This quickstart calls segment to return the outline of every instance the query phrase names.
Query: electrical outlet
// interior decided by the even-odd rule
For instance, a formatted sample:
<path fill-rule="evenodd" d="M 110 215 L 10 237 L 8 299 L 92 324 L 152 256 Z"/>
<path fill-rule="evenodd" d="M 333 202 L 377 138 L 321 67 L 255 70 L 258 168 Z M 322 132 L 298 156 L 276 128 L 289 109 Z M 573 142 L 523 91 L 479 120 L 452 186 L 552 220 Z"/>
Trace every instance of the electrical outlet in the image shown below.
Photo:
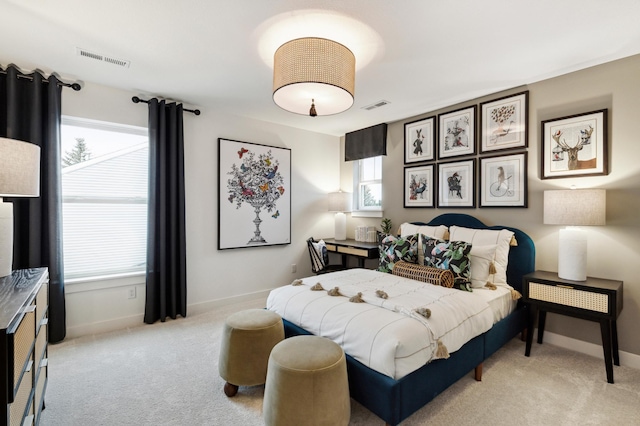
<path fill-rule="evenodd" d="M 291 273 L 296 273 L 297 269 L 297 265 L 296 264 L 292 264 L 291 267 Z"/>
<path fill-rule="evenodd" d="M 128 299 L 134 299 L 137 297 L 136 292 L 136 287 L 132 287 L 128 289 Z"/>

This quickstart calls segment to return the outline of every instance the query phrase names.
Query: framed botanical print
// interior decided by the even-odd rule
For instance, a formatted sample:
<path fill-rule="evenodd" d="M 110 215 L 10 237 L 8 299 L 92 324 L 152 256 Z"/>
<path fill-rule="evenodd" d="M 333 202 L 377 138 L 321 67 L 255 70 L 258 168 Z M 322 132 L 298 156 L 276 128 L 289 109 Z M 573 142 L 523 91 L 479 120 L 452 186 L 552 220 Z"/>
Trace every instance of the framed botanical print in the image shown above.
<path fill-rule="evenodd" d="M 218 250 L 226 249 L 290 244 L 291 234 L 291 149 L 282 148 L 219 138 L 218 143 Z"/>
<path fill-rule="evenodd" d="M 527 193 L 527 152 L 515 154 L 486 157 L 480 158 L 480 207 L 527 207 L 528 194 Z"/>
<path fill-rule="evenodd" d="M 429 208 L 434 207 L 434 191 L 436 187 L 434 183 L 434 165 L 424 165 L 426 166 L 409 167 L 405 167 L 404 186 L 404 207 L 425 207 Z"/>
<path fill-rule="evenodd" d="M 469 107 L 439 115 L 439 121 L 438 158 L 441 159 L 465 155 L 475 154 L 476 150 L 476 106 Z"/>
<path fill-rule="evenodd" d="M 475 159 L 462 161 L 443 163 L 438 163 L 438 207 L 475 207 Z"/>
<path fill-rule="evenodd" d="M 404 163 L 406 164 L 424 161 L 435 160 L 435 116 L 404 124 L 405 134 L 404 150 L 405 156 Z"/>
<path fill-rule="evenodd" d="M 542 179 L 600 175 L 608 174 L 607 117 L 607 109 L 543 121 L 541 125 L 542 129 Z"/>
<path fill-rule="evenodd" d="M 526 148 L 528 145 L 528 91 L 486 102 L 480 104 L 480 121 L 481 125 L 480 152 L 484 153 L 509 149 Z"/>

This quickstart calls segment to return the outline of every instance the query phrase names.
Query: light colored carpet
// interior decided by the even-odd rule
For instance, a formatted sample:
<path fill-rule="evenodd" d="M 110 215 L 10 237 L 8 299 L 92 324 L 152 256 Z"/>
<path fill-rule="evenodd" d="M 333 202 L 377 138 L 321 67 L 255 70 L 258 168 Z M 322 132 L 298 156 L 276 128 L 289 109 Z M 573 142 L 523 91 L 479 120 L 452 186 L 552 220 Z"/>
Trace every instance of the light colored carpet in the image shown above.
<path fill-rule="evenodd" d="M 227 306 L 217 311 L 168 322 L 142 326 L 115 332 L 72 339 L 49 347 L 50 374 L 41 426 L 102 425 L 262 425 L 263 386 L 241 387 L 237 397 L 227 398 L 222 391 L 224 381 L 219 377 L 217 367 L 220 336 L 224 317 L 239 310 L 264 306 L 264 299 Z M 475 382 L 471 372 L 405 421 L 401 425 L 631 425 L 640 423 L 640 370 L 624 367 L 614 367 L 615 384 L 607 384 L 603 360 L 545 344 L 533 346 L 531 358 L 524 357 L 524 343 L 515 338 L 485 362 L 482 382 Z M 384 425 L 383 421 L 352 399 L 351 425 Z"/>

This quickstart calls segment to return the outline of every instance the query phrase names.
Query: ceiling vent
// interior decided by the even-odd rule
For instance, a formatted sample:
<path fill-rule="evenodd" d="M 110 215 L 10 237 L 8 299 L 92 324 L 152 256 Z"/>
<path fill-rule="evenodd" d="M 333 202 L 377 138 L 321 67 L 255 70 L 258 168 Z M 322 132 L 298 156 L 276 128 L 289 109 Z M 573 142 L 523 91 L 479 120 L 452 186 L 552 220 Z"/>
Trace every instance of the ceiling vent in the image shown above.
<path fill-rule="evenodd" d="M 77 48 L 77 55 L 83 57 L 99 61 L 104 62 L 110 63 L 125 68 L 129 68 L 130 64 L 130 61 L 119 59 L 87 51 L 86 49 Z"/>
<path fill-rule="evenodd" d="M 390 102 L 385 100 L 381 100 L 381 101 L 376 102 L 367 106 L 362 107 L 362 109 L 369 110 L 375 109 L 386 105 L 390 103 Z"/>

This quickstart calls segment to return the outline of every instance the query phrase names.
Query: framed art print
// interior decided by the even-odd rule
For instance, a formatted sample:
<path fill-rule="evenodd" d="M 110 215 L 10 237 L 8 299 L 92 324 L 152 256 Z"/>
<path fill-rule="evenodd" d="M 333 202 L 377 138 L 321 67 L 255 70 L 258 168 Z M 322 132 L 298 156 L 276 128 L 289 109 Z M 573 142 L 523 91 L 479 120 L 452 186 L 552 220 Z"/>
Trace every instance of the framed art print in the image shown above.
<path fill-rule="evenodd" d="M 291 240 L 291 149 L 282 148 L 219 138 L 218 147 L 218 246 L 218 250 L 238 248 L 290 244 Z"/>
<path fill-rule="evenodd" d="M 434 165 L 425 165 L 427 166 L 405 167 L 404 186 L 404 207 L 425 207 L 429 208 L 434 207 L 434 191 L 436 187 L 434 183 Z"/>
<path fill-rule="evenodd" d="M 496 156 L 480 158 L 480 207 L 527 207 L 527 201 L 528 197 L 527 190 L 527 152 L 517 154 Z"/>
<path fill-rule="evenodd" d="M 406 164 L 424 161 L 435 160 L 435 116 L 404 124 L 405 134 L 405 139 L 404 146 L 405 158 L 404 163 Z"/>
<path fill-rule="evenodd" d="M 479 104 L 480 106 L 480 117 L 481 129 L 480 152 L 484 153 L 502 150 L 524 148 L 528 147 L 528 91 Z"/>
<path fill-rule="evenodd" d="M 475 119 L 476 115 L 476 105 L 439 115 L 438 159 L 441 159 L 464 155 L 475 154 L 476 136 L 476 123 Z"/>
<path fill-rule="evenodd" d="M 607 109 L 543 121 L 541 124 L 542 130 L 542 179 L 600 175 L 608 174 L 607 143 Z"/>
<path fill-rule="evenodd" d="M 445 163 L 438 163 L 438 207 L 475 207 L 475 159 L 462 161 Z"/>

